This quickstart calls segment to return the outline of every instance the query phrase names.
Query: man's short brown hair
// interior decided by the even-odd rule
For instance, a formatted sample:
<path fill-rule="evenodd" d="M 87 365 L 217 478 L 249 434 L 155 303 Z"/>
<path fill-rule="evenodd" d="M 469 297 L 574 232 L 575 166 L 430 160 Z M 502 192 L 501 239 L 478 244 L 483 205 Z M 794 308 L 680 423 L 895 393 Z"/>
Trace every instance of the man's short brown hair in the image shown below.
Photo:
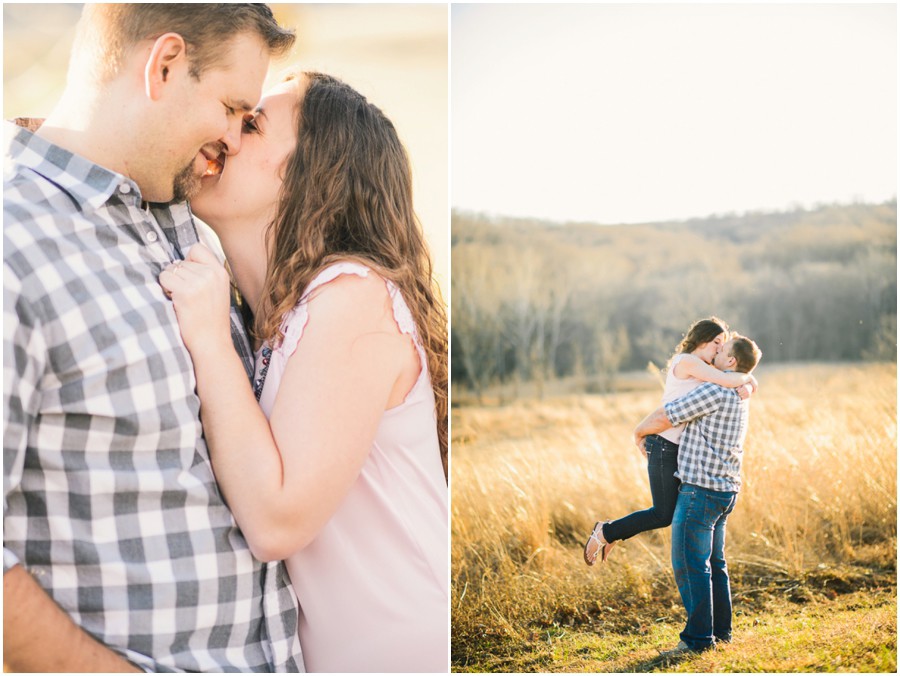
<path fill-rule="evenodd" d="M 294 31 L 280 27 L 267 4 L 235 3 L 203 4 L 153 3 L 142 4 L 127 3 L 123 4 L 86 4 L 77 31 L 75 51 L 92 51 L 94 72 L 99 81 L 105 82 L 116 75 L 129 49 L 144 39 L 154 40 L 165 33 L 177 33 L 185 40 L 191 75 L 198 79 L 203 72 L 222 63 L 226 57 L 230 40 L 241 33 L 252 32 L 262 40 L 272 56 L 282 56 L 290 50 L 295 40 Z"/>
<path fill-rule="evenodd" d="M 757 365 L 762 356 L 762 352 L 755 342 L 748 338 L 736 333 L 732 335 L 731 356 L 735 357 L 736 363 L 735 371 L 746 373 L 750 373 Z"/>

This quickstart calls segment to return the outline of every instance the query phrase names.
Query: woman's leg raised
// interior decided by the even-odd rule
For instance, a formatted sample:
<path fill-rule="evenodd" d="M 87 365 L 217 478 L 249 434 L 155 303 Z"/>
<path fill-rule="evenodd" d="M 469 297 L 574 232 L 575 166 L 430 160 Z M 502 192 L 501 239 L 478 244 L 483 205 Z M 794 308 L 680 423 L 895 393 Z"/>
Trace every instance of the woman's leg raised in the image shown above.
<path fill-rule="evenodd" d="M 606 523 L 603 528 L 604 539 L 608 542 L 626 539 L 645 531 L 668 527 L 671 523 L 677 500 L 680 481 L 673 476 L 677 468 L 678 445 L 658 435 L 649 435 L 646 439 L 646 446 L 648 461 L 648 474 L 653 506 L 647 509 L 634 512 L 622 518 Z"/>

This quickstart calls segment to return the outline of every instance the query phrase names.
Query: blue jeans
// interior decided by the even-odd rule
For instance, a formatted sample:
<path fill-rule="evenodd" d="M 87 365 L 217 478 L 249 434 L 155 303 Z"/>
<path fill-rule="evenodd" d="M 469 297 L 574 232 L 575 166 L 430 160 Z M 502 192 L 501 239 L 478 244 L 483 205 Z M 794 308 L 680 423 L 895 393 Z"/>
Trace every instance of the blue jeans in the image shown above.
<path fill-rule="evenodd" d="M 604 538 L 609 542 L 626 539 L 645 531 L 667 527 L 671 524 L 676 504 L 680 482 L 674 475 L 677 469 L 678 445 L 658 435 L 650 435 L 645 438 L 645 447 L 648 463 L 648 474 L 653 506 L 647 509 L 635 512 L 607 524 L 603 528 Z"/>
<path fill-rule="evenodd" d="M 732 631 L 732 606 L 729 578 L 724 554 L 727 516 L 733 511 L 738 493 L 715 491 L 689 484 L 681 484 L 672 525 L 672 560 L 675 578 L 687 615 L 687 624 L 679 636 L 691 649 L 699 651 L 711 647 L 716 639 L 729 642 Z"/>

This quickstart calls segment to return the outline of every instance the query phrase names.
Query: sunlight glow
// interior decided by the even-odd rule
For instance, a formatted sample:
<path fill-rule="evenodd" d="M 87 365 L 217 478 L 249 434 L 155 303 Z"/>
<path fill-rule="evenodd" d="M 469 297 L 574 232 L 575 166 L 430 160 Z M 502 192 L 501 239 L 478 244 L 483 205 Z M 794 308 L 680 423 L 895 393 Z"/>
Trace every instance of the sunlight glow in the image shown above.
<path fill-rule="evenodd" d="M 451 204 L 454 208 L 505 215 L 615 223 L 685 218 L 720 213 L 808 206 L 820 202 L 881 201 L 896 197 L 897 101 L 896 7 L 892 5 L 748 5 L 600 4 L 596 5 L 453 5 L 451 37 Z"/>

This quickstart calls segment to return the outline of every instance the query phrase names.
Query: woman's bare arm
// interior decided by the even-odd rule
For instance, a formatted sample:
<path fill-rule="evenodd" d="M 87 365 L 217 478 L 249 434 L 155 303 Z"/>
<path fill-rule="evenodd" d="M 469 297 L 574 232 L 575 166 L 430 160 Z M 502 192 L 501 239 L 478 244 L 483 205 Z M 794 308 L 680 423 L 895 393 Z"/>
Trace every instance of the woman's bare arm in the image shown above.
<path fill-rule="evenodd" d="M 392 305 L 383 280 L 373 274 L 364 279 L 345 275 L 317 290 L 308 305 L 309 317 L 297 350 L 289 357 L 269 421 L 257 403 L 232 343 L 227 320 L 227 303 L 221 304 L 219 282 L 208 286 L 214 293 L 205 299 L 203 282 L 189 276 L 193 273 L 208 274 L 201 266 L 180 267 L 177 279 L 160 278 L 171 289 L 183 336 L 192 355 L 201 405 L 201 418 L 217 480 L 254 554 L 262 560 L 280 560 L 307 545 L 335 512 L 358 475 L 369 451 L 384 411 L 397 396 L 398 384 L 408 382 L 410 359 L 417 368 L 418 361 L 408 336 L 401 334 L 393 318 Z M 189 287 L 195 284 L 201 290 L 192 298 Z"/>
<path fill-rule="evenodd" d="M 688 354 L 675 365 L 675 375 L 680 378 L 692 377 L 705 382 L 711 382 L 727 388 L 738 388 L 748 383 L 752 385 L 754 390 L 757 389 L 756 379 L 753 375 L 737 372 L 724 372 L 715 367 L 708 364 L 694 355 Z"/>

